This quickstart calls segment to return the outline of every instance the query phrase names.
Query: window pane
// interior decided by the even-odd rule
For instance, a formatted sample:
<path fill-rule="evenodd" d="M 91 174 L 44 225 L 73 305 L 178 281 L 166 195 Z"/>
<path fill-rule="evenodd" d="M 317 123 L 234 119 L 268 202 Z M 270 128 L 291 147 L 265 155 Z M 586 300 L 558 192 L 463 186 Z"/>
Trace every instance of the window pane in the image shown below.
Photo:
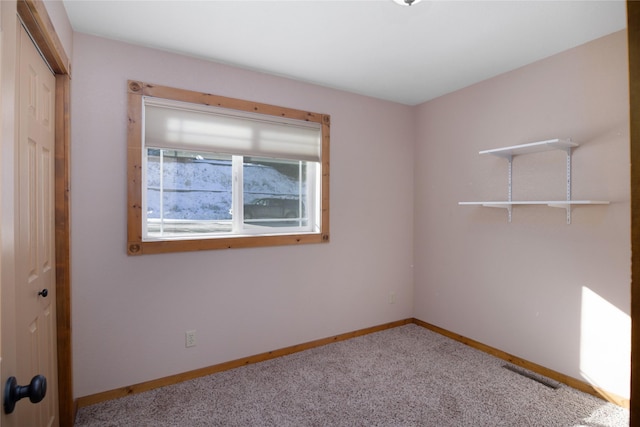
<path fill-rule="evenodd" d="M 252 157 L 245 157 L 243 163 L 243 211 L 245 228 L 259 227 L 306 227 L 308 223 L 307 210 L 307 162 L 301 161 L 278 160 Z"/>
<path fill-rule="evenodd" d="M 149 148 L 147 152 L 146 173 L 146 234 L 147 238 L 186 237 L 194 234 L 231 232 L 232 228 L 231 216 L 232 196 L 232 164 L 230 156 L 174 150 L 164 150 Z"/>

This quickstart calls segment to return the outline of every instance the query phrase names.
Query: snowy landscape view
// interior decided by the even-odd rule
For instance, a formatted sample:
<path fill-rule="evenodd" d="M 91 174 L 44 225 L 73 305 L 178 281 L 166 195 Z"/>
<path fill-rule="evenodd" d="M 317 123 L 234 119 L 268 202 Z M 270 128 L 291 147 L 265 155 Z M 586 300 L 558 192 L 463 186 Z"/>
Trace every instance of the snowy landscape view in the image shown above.
<path fill-rule="evenodd" d="M 215 159 L 182 158 L 162 161 L 162 173 L 163 215 L 164 219 L 179 220 L 231 220 L 232 196 L 232 171 L 231 160 Z M 278 164 L 274 166 L 257 163 L 244 163 L 243 176 L 244 204 L 249 204 L 258 199 L 266 197 L 285 198 L 305 198 L 305 182 L 300 182 L 293 172 L 283 173 L 293 169 L 287 165 Z M 149 156 L 147 164 L 147 219 L 160 219 L 161 208 L 160 204 L 161 184 L 160 176 L 161 164 L 158 158 Z M 297 164 L 293 170 L 297 171 Z"/>

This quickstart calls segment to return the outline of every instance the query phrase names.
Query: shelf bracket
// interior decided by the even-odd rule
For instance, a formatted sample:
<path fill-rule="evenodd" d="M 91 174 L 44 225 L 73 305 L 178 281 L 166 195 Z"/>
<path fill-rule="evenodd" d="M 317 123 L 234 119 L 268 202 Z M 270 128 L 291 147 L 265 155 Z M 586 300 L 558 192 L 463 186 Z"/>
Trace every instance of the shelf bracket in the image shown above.
<path fill-rule="evenodd" d="M 571 187 L 571 181 L 572 159 L 572 147 L 568 146 L 565 150 L 567 155 L 566 157 L 567 179 L 567 186 L 566 193 L 567 201 L 571 201 L 572 196 Z M 571 213 L 572 209 L 570 204 L 567 204 L 566 208 L 567 220 L 567 224 L 571 224 Z"/>
<path fill-rule="evenodd" d="M 512 177 L 512 173 L 513 169 L 512 165 L 513 161 L 513 157 L 510 153 L 506 158 L 508 162 L 508 202 L 512 202 L 512 184 L 513 186 Z M 512 221 L 512 205 L 508 205 L 508 222 L 511 223 Z"/>

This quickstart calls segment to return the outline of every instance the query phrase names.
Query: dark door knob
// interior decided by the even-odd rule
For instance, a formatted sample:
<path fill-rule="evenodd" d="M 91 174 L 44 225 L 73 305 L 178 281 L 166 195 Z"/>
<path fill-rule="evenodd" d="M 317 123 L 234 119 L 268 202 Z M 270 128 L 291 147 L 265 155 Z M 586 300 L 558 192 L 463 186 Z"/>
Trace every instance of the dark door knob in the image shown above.
<path fill-rule="evenodd" d="M 43 297 L 47 297 L 48 295 L 48 289 L 43 289 L 42 291 L 38 292 L 38 295 Z"/>
<path fill-rule="evenodd" d="M 41 375 L 35 375 L 28 386 L 19 386 L 15 377 L 9 377 L 5 385 L 4 402 L 4 411 L 7 415 L 14 411 L 16 402 L 27 396 L 32 403 L 37 403 L 43 400 L 46 394 L 46 378 Z"/>

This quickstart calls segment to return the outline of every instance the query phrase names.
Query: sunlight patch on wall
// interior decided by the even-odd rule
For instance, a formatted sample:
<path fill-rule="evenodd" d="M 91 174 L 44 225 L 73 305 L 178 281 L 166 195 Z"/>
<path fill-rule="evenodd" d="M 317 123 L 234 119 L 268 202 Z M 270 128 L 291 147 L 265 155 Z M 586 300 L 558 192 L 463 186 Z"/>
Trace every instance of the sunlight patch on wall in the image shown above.
<path fill-rule="evenodd" d="M 630 397 L 630 359 L 631 337 L 631 323 L 630 316 L 588 288 L 583 286 L 582 291 L 580 360 L 580 368 L 583 378 L 593 385 L 599 388 L 626 398 Z"/>

